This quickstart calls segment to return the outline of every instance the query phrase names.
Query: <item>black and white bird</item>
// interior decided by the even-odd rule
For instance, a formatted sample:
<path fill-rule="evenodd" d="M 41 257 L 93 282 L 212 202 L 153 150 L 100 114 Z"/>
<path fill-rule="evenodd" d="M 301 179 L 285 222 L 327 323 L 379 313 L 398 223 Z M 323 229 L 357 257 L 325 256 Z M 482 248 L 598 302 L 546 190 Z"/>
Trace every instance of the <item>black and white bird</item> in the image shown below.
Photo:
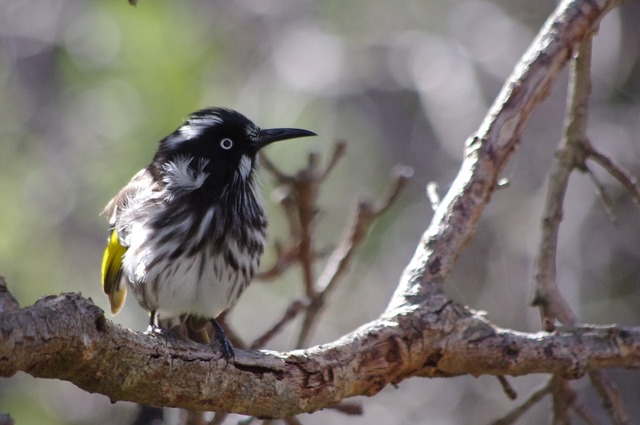
<path fill-rule="evenodd" d="M 233 349 L 215 318 L 234 305 L 257 271 L 264 248 L 267 220 L 254 177 L 258 150 L 276 141 L 316 135 L 310 131 L 292 128 L 261 129 L 237 111 L 221 108 L 208 108 L 192 113 L 179 128 L 160 141 L 158 149 L 150 165 L 136 174 L 131 180 L 108 204 L 103 213 L 109 217 L 110 234 L 102 264 L 102 286 L 109 299 L 112 313 L 117 314 L 123 305 L 128 287 L 143 308 L 150 312 L 150 331 L 159 332 L 158 318 L 173 319 L 186 316 L 210 320 L 216 331 L 216 337 L 226 357 L 233 356 Z"/>

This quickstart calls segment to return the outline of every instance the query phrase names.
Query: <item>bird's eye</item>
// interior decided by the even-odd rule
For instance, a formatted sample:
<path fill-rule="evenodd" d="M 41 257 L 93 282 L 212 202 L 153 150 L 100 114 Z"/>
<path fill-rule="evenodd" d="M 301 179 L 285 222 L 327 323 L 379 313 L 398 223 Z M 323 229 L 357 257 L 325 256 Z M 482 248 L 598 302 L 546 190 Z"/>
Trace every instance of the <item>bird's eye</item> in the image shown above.
<path fill-rule="evenodd" d="M 228 150 L 232 148 L 233 146 L 233 142 L 232 140 L 228 138 L 225 138 L 220 141 L 220 147 L 225 150 Z"/>

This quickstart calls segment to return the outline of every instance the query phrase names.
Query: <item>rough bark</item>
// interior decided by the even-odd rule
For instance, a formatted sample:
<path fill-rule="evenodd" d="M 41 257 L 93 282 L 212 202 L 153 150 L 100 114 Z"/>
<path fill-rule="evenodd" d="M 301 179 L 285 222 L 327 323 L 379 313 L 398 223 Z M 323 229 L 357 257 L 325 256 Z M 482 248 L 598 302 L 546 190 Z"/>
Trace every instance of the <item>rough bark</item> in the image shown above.
<path fill-rule="evenodd" d="M 125 329 L 107 320 L 102 310 L 78 294 L 64 294 L 57 297 L 45 297 L 30 307 L 0 316 L 0 376 L 10 376 L 22 370 L 35 377 L 67 380 L 90 392 L 99 392 L 117 400 L 129 400 L 153 406 L 183 407 L 193 410 L 230 411 L 263 417 L 283 417 L 324 408 L 350 396 L 374 395 L 389 383 L 397 383 L 412 376 L 445 377 L 468 374 L 520 375 L 534 373 L 558 373 L 567 378 L 576 378 L 591 370 L 613 367 L 640 368 L 640 328 L 598 327 L 580 327 L 549 333 L 521 333 L 495 327 L 476 314 L 439 296 L 432 297 L 414 309 L 401 308 L 393 315 L 371 322 L 330 344 L 285 353 L 238 350 L 234 362 L 228 364 L 215 349 L 198 343 L 171 342 Z"/>

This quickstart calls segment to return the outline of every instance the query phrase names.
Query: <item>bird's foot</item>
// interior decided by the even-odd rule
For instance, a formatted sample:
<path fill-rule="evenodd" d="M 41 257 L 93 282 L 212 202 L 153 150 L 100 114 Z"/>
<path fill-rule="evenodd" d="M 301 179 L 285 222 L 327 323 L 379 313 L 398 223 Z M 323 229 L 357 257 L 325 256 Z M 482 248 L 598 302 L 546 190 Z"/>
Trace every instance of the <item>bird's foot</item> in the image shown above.
<path fill-rule="evenodd" d="M 213 319 L 211 319 L 211 323 L 215 331 L 214 339 L 220 347 L 223 356 L 227 362 L 234 360 L 234 349 L 232 345 L 228 339 L 222 327 Z"/>
<path fill-rule="evenodd" d="M 178 338 L 176 334 L 170 330 L 161 327 L 156 325 L 150 324 L 144 334 L 150 335 L 157 338 L 165 340 L 169 342 L 174 343 L 178 341 Z"/>

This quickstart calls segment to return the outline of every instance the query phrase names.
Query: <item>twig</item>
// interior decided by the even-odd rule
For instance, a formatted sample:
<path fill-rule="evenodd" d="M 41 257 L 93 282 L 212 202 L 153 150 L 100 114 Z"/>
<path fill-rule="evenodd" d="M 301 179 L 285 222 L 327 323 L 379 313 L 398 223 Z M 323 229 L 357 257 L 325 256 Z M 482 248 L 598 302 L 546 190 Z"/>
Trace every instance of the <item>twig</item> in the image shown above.
<path fill-rule="evenodd" d="M 0 314 L 5 313 L 10 313 L 19 310 L 19 304 L 17 300 L 11 293 L 8 289 L 6 282 L 3 276 L 0 276 Z"/>
<path fill-rule="evenodd" d="M 331 158 L 330 159 L 321 175 L 320 179 L 324 181 L 333 170 L 336 165 L 339 161 L 345 155 L 347 148 L 347 144 L 345 140 L 339 140 L 335 143 Z"/>
<path fill-rule="evenodd" d="M 222 425 L 227 417 L 228 417 L 228 413 L 226 412 L 215 412 L 214 417 L 209 421 L 208 425 Z"/>
<path fill-rule="evenodd" d="M 318 161 L 317 154 L 310 154 L 308 160 L 307 168 L 297 173 L 293 181 L 289 186 L 294 200 L 295 200 L 301 232 L 299 240 L 299 249 L 298 256 L 302 271 L 305 293 L 307 297 L 311 299 L 316 296 L 314 264 L 315 266 L 315 255 L 313 243 L 313 237 L 315 229 L 315 219 L 319 210 L 317 205 L 317 201 L 319 194 L 319 187 L 323 177 L 318 167 Z"/>
<path fill-rule="evenodd" d="M 263 167 L 270 173 L 275 177 L 277 182 L 282 185 L 286 185 L 290 183 L 293 177 L 285 173 L 278 168 L 269 158 L 264 152 L 260 152 L 260 162 Z"/>
<path fill-rule="evenodd" d="M 274 175 L 281 188 L 280 203 L 284 209 L 290 229 L 290 240 L 287 247 L 283 248 L 281 244 L 276 244 L 277 258 L 273 265 L 258 276 L 263 279 L 273 279 L 296 262 L 301 265 L 307 302 L 304 306 L 305 314 L 296 347 L 300 348 L 306 345 L 317 322 L 326 300 L 346 271 L 355 250 L 362 242 L 375 219 L 385 212 L 395 200 L 401 189 L 414 172 L 408 167 L 399 166 L 394 169 L 394 180 L 387 194 L 375 205 L 366 201 L 359 201 L 354 215 L 338 247 L 334 250 L 322 274 L 316 284 L 314 266 L 319 254 L 313 244 L 315 227 L 314 222 L 318 212 L 317 202 L 320 186 L 346 152 L 346 142 L 338 141 L 334 146 L 331 157 L 322 169 L 318 153 L 312 152 L 308 155 L 307 167 L 293 175 L 289 175 L 283 172 L 264 155 L 262 157 L 265 168 Z M 262 346 L 303 310 L 303 304 L 299 302 L 291 305 L 282 318 L 268 331 L 253 343 L 252 347 Z"/>
<path fill-rule="evenodd" d="M 288 187 L 284 186 L 276 190 L 277 197 L 277 201 L 283 209 L 289 228 L 289 240 L 287 248 L 283 248 L 280 242 L 276 240 L 275 246 L 277 257 L 273 265 L 266 270 L 257 274 L 256 279 L 267 281 L 272 280 L 278 277 L 299 259 L 299 247 L 302 231 L 298 218 L 296 203 L 291 195 Z"/>
<path fill-rule="evenodd" d="M 271 328 L 253 342 L 250 346 L 251 349 L 256 349 L 264 347 L 265 344 L 281 331 L 284 326 L 290 322 L 305 308 L 306 304 L 302 301 L 296 300 L 290 304 L 281 319 L 274 324 Z"/>
<path fill-rule="evenodd" d="M 343 402 L 333 405 L 326 407 L 329 409 L 335 410 L 349 416 L 359 416 L 363 414 L 362 404 L 355 402 L 349 402 L 343 401 Z"/>
<path fill-rule="evenodd" d="M 621 184 L 630 194 L 634 202 L 640 205 L 640 186 L 637 182 L 636 179 L 631 176 L 623 169 L 615 164 L 611 159 L 597 151 L 592 146 L 588 146 L 588 153 L 589 159 L 593 160 L 601 166 Z"/>
<path fill-rule="evenodd" d="M 216 318 L 216 320 L 223 329 L 228 339 L 234 347 L 241 349 L 246 349 L 247 345 L 244 341 L 230 325 L 226 319 L 226 315 L 230 312 L 228 310 Z M 213 334 L 213 330 L 211 326 L 207 327 L 211 330 L 209 334 Z"/>
<path fill-rule="evenodd" d="M 284 249 L 281 244 L 276 241 L 274 245 L 277 257 L 272 266 L 256 275 L 256 279 L 263 281 L 271 281 L 283 274 L 287 269 L 297 261 L 298 257 L 298 250 L 295 246 Z"/>
<path fill-rule="evenodd" d="M 572 407 L 581 418 L 589 425 L 599 425 L 600 423 L 594 416 L 592 412 L 582 403 L 574 400 Z"/>
<path fill-rule="evenodd" d="M 585 152 L 583 148 L 587 141 L 585 134 L 586 130 L 588 109 L 588 98 L 591 90 L 590 73 L 591 39 L 587 38 L 583 41 L 571 67 L 566 121 L 563 137 L 551 175 L 545 202 L 542 229 L 542 237 L 535 267 L 535 295 L 532 305 L 540 308 L 542 322 L 558 319 L 565 324 L 575 324 L 576 317 L 558 289 L 556 279 L 556 265 L 558 232 L 563 213 L 563 204 L 570 174 L 573 170 L 580 167 L 584 164 Z"/>
<path fill-rule="evenodd" d="M 604 186 L 597 178 L 588 166 L 584 164 L 585 171 L 590 178 L 592 182 L 596 188 L 596 192 L 603 204 L 608 217 L 611 223 L 615 225 L 618 223 L 613 210 L 613 201 L 607 192 Z"/>
<path fill-rule="evenodd" d="M 503 390 L 509 399 L 514 400 L 518 397 L 517 393 L 513 388 L 504 375 L 498 375 L 497 378 L 502 387 Z"/>
<path fill-rule="evenodd" d="M 426 188 L 426 192 L 427 198 L 430 204 L 433 211 L 435 211 L 440 203 L 440 197 L 438 193 L 438 184 L 432 181 L 427 184 Z"/>
<path fill-rule="evenodd" d="M 569 383 L 567 380 L 557 375 L 554 375 L 551 380 L 552 407 L 553 421 L 553 425 L 570 425 L 570 409 L 574 404 L 576 396 Z"/>
<path fill-rule="evenodd" d="M 284 421 L 287 425 L 302 425 L 302 423 L 297 417 L 293 416 L 291 417 L 285 418 Z"/>
<path fill-rule="evenodd" d="M 514 423 L 532 407 L 541 400 L 548 394 L 551 392 L 551 384 L 547 383 L 545 386 L 536 391 L 525 401 L 505 416 L 493 422 L 492 421 L 492 425 L 509 425 Z"/>
<path fill-rule="evenodd" d="M 626 425 L 631 423 L 630 420 L 629 415 L 624 404 L 619 390 L 615 384 L 600 370 L 595 370 L 588 373 L 592 384 L 602 399 L 603 405 L 607 412 L 608 412 L 613 424 L 618 425 Z"/>
<path fill-rule="evenodd" d="M 306 345 L 324 307 L 326 299 L 335 288 L 349 266 L 350 261 L 358 246 L 360 246 L 374 221 L 389 208 L 412 175 L 412 169 L 408 167 L 395 167 L 393 181 L 386 195 L 376 205 L 364 200 L 359 201 L 351 222 L 347 227 L 341 242 L 331 255 L 320 278 L 317 285 L 318 290 L 317 295 L 310 300 L 310 305 L 306 310 L 296 347 L 301 348 Z"/>
<path fill-rule="evenodd" d="M 207 425 L 204 416 L 204 412 L 200 411 L 193 411 L 181 410 L 179 417 L 179 425 Z"/>
<path fill-rule="evenodd" d="M 575 168 L 580 168 L 584 163 L 584 152 L 583 147 L 586 142 L 586 129 L 588 109 L 588 98 L 591 90 L 590 71 L 591 39 L 587 38 L 582 43 L 578 52 L 571 65 L 567 107 L 567 117 L 563 136 L 551 174 L 544 209 L 545 213 L 542 224 L 542 237 L 535 266 L 535 296 L 532 304 L 540 309 L 542 325 L 557 320 L 565 324 L 573 324 L 577 321 L 574 313 L 558 289 L 556 278 L 557 245 L 559 229 L 563 214 L 563 204 L 570 175 Z M 555 374 L 550 381 L 553 404 L 553 424 L 570 424 L 569 409 L 575 399 L 575 394 L 566 380 Z"/>
<path fill-rule="evenodd" d="M 587 38 L 583 42 L 571 68 L 568 109 L 568 115 L 563 142 L 549 186 L 549 191 L 545 208 L 547 212 L 543 225 L 543 238 L 536 268 L 536 299 L 533 305 L 540 305 L 543 323 L 547 320 L 559 319 L 563 324 L 575 324 L 577 319 L 557 288 L 555 272 L 555 262 L 558 230 L 562 214 L 562 204 L 570 172 L 575 168 L 588 171 L 600 193 L 608 213 L 613 216 L 609 208 L 611 203 L 604 190 L 585 164 L 585 157 L 593 158 L 613 175 L 625 186 L 636 200 L 640 199 L 640 192 L 636 183 L 621 169 L 615 166 L 610 160 L 593 149 L 586 136 L 587 106 L 591 85 L 589 75 L 590 71 L 591 39 Z M 628 415 L 617 389 L 603 373 L 590 373 L 592 383 L 596 388 L 611 419 L 617 424 L 628 423 Z M 554 392 L 554 403 L 561 394 Z"/>
<path fill-rule="evenodd" d="M 261 156 L 264 168 L 273 175 L 286 192 L 281 198 L 281 203 L 285 209 L 290 226 L 291 240 L 291 250 L 286 250 L 292 258 L 294 255 L 301 266 L 306 297 L 311 298 L 316 296 L 314 271 L 315 255 L 313 244 L 314 223 L 319 209 L 317 205 L 320 184 L 327 176 L 329 170 L 333 169 L 337 161 L 341 158 L 345 148 L 343 142 L 337 142 L 331 159 L 326 167 L 322 171 L 319 166 L 319 155 L 311 151 L 308 156 L 307 166 L 294 175 L 289 175 L 283 172 L 270 161 L 266 155 Z M 268 276 L 278 274 L 279 266 L 286 265 L 290 260 L 279 258 L 274 267 L 270 268 Z"/>
<path fill-rule="evenodd" d="M 322 274 L 318 280 L 318 286 L 323 297 L 325 297 L 332 291 L 339 280 L 346 271 L 350 261 L 357 247 L 363 242 L 364 238 L 373 224 L 375 220 L 385 213 L 397 198 L 402 189 L 413 175 L 413 170 L 409 167 L 398 166 L 393 170 L 392 182 L 386 195 L 374 206 L 369 202 L 361 200 L 358 203 L 357 209 L 351 224 L 344 235 L 340 244 L 333 252 Z"/>

